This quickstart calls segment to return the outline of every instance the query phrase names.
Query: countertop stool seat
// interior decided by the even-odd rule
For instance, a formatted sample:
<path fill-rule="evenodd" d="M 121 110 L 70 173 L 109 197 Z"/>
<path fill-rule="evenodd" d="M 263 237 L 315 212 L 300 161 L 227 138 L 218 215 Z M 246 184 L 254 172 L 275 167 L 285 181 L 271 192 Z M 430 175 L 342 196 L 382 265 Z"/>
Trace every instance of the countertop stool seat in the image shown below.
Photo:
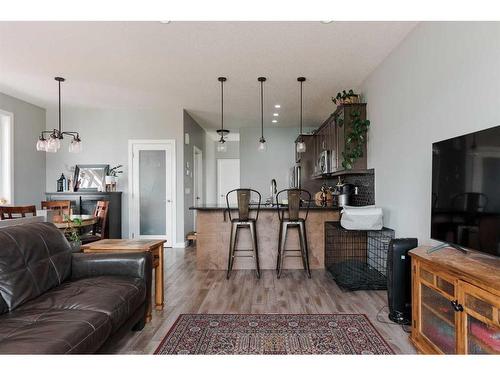
<path fill-rule="evenodd" d="M 245 189 L 241 188 L 232 190 L 226 194 L 227 209 L 231 225 L 230 245 L 229 247 L 228 266 L 226 278 L 229 279 L 233 266 L 235 258 L 240 257 L 253 257 L 255 261 L 255 269 L 257 278 L 260 278 L 260 271 L 258 249 L 257 232 L 256 225 L 260 209 L 261 200 L 261 196 L 258 191 L 251 189 Z M 252 245 L 252 249 L 237 249 L 238 231 L 247 227 L 250 231 Z M 250 217 L 250 202 L 253 195 L 255 196 L 258 202 L 254 218 Z M 230 201 L 235 193 L 237 200 L 237 211 L 238 215 L 237 217 L 233 217 Z M 241 253 L 247 255 L 237 255 Z"/>
<path fill-rule="evenodd" d="M 283 189 L 276 196 L 278 215 L 280 223 L 279 230 L 277 264 L 276 268 L 277 272 L 277 278 L 280 278 L 283 269 L 284 257 L 301 257 L 304 269 L 308 278 L 311 278 L 306 230 L 306 222 L 308 214 L 308 204 L 305 209 L 305 215 L 302 219 L 300 216 L 300 202 L 304 197 L 307 202 L 311 202 L 311 195 L 308 191 L 301 189 Z M 299 233 L 300 250 L 285 250 L 286 237 L 289 228 L 297 228 Z M 280 200 L 280 195 L 286 193 L 288 201 L 286 207 L 279 204 Z M 289 255 L 288 253 L 299 254 L 301 255 Z"/>

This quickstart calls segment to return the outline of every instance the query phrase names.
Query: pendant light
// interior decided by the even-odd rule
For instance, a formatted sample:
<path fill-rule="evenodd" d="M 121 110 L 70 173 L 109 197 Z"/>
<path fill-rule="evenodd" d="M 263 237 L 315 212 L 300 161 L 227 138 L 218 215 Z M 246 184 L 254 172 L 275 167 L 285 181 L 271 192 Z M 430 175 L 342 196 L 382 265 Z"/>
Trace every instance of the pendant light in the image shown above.
<path fill-rule="evenodd" d="M 263 84 L 266 80 L 266 77 L 258 77 L 258 81 L 260 82 L 260 86 L 261 116 L 261 136 L 259 141 L 258 150 L 258 151 L 263 152 L 265 152 L 267 148 L 266 143 L 263 132 L 264 127 L 263 114 Z"/>
<path fill-rule="evenodd" d="M 303 91 L 303 82 L 307 79 L 304 77 L 298 77 L 297 80 L 300 84 L 300 122 L 299 135 L 296 142 L 296 151 L 299 153 L 304 153 L 306 150 L 306 145 L 303 139 L 302 131 L 303 111 L 303 99 L 302 95 Z"/>
<path fill-rule="evenodd" d="M 69 147 L 69 152 L 76 153 L 82 151 L 81 140 L 78 132 L 62 131 L 61 112 L 61 82 L 65 82 L 65 79 L 61 77 L 56 77 L 54 78 L 58 83 L 58 128 L 51 131 L 42 131 L 36 144 L 36 151 L 43 151 L 53 153 L 57 152 L 61 146 L 61 140 L 63 140 L 65 135 L 72 137 Z M 48 134 L 48 139 L 45 138 L 44 134 Z"/>
<path fill-rule="evenodd" d="M 223 115 L 224 111 L 224 92 L 223 88 L 224 82 L 228 79 L 225 77 L 218 77 L 218 81 L 220 82 L 221 86 L 221 128 L 217 130 L 217 132 L 220 136 L 220 138 L 217 144 L 217 151 L 220 152 L 225 152 L 227 151 L 227 147 L 226 143 L 225 138 L 229 133 L 229 130 L 224 129 L 224 119 Z"/>

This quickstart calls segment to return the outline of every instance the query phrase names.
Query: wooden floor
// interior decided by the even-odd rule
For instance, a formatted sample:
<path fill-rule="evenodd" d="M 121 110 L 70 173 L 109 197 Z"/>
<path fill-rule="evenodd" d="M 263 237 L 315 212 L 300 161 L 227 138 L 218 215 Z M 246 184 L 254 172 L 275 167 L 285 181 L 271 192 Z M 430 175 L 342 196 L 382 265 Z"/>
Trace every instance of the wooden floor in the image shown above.
<path fill-rule="evenodd" d="M 107 345 L 102 352 L 109 353 L 132 354 L 152 354 L 180 313 L 359 313 L 365 313 L 376 328 L 396 353 L 416 353 L 406 334 L 399 325 L 385 324 L 377 321 L 377 314 L 387 303 L 386 291 L 342 292 L 327 272 L 322 270 L 312 270 L 312 279 L 307 279 L 302 270 L 283 271 L 281 279 L 277 280 L 275 272 L 268 270 L 263 271 L 260 280 L 256 279 L 254 272 L 249 270 L 234 271 L 230 280 L 226 280 L 224 271 L 196 271 L 195 247 L 183 249 L 165 249 L 165 307 L 163 311 L 153 311 L 153 320 L 140 332 L 128 332 Z M 378 317 L 387 322 L 386 309 Z"/>

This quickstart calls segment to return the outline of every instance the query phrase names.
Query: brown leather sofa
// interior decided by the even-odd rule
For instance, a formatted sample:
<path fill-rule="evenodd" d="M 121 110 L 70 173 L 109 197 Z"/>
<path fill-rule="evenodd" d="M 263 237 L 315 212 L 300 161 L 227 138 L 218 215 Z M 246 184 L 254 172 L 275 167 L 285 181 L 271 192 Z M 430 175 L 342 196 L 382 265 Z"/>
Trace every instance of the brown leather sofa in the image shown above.
<path fill-rule="evenodd" d="M 52 223 L 35 223 L 0 228 L 0 354 L 44 354 L 93 353 L 99 350 L 109 338 L 125 329 L 143 329 L 147 302 L 150 301 L 152 263 L 150 253 L 104 254 L 94 254 L 72 253 L 70 246 L 61 232 Z"/>

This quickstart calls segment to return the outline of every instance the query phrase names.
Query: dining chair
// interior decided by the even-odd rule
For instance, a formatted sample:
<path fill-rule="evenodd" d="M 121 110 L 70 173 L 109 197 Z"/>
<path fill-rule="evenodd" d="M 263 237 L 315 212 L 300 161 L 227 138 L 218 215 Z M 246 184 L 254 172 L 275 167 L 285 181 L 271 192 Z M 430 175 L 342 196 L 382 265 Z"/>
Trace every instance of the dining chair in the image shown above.
<path fill-rule="evenodd" d="M 96 224 L 95 223 L 91 232 L 83 235 L 81 237 L 82 244 L 93 242 L 103 239 L 109 238 L 109 233 L 107 224 L 109 207 L 109 201 L 97 201 L 95 210 L 94 215 L 98 220 Z"/>
<path fill-rule="evenodd" d="M 26 214 L 32 214 L 32 216 L 36 216 L 36 206 L 32 205 L 28 206 L 0 206 L 0 220 L 12 219 L 20 217 L 26 217 Z"/>
<path fill-rule="evenodd" d="M 61 215 L 70 215 L 71 201 L 69 200 L 58 200 L 54 201 L 42 201 L 41 204 L 41 208 L 43 209 L 58 210 Z"/>

